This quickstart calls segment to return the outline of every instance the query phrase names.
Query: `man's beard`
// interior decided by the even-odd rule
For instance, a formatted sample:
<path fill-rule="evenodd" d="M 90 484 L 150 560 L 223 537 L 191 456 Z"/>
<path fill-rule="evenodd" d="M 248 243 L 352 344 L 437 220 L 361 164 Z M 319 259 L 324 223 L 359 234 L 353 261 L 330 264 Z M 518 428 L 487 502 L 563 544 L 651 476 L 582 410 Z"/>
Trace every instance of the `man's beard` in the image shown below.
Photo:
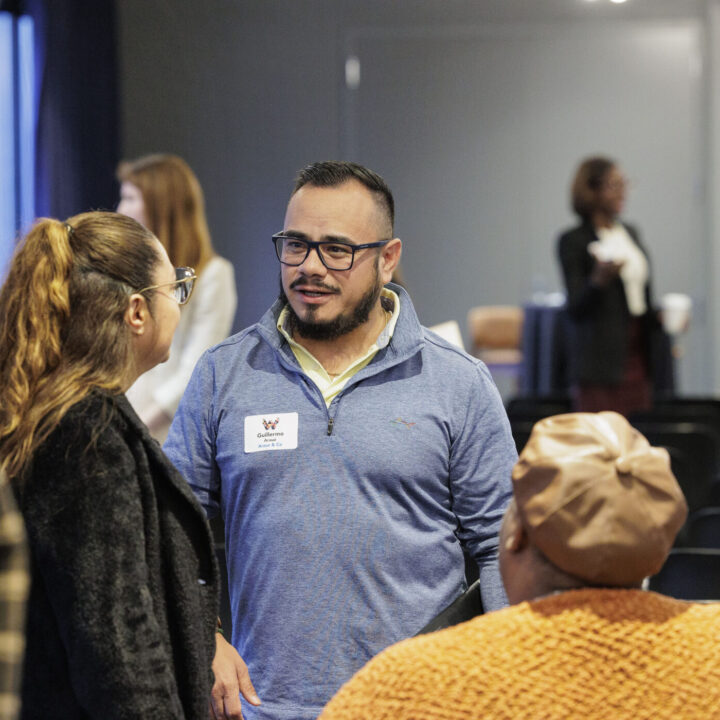
<path fill-rule="evenodd" d="M 379 269 L 376 263 L 373 284 L 363 295 L 353 308 L 345 313 L 341 313 L 335 318 L 326 322 L 318 323 L 301 319 L 294 311 L 282 287 L 282 278 L 280 282 L 280 299 L 288 309 L 288 323 L 291 333 L 312 340 L 326 341 L 336 339 L 351 332 L 369 320 L 370 313 L 375 306 L 382 291 L 383 285 L 380 278 Z M 314 314 L 316 308 L 312 307 L 308 310 L 311 319 Z"/>

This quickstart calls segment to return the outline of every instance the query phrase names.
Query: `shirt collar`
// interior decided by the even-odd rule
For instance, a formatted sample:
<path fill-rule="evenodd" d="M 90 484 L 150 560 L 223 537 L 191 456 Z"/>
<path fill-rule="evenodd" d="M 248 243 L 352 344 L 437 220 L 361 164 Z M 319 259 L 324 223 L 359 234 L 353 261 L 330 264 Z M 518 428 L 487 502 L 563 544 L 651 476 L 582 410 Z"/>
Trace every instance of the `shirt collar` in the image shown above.
<path fill-rule="evenodd" d="M 381 292 L 381 298 L 390 301 L 383 304 L 384 306 L 392 304 L 392 315 L 378 337 L 374 345 L 377 349 L 382 349 L 388 345 L 394 332 L 400 313 L 400 299 L 397 293 L 385 286 Z M 292 337 L 289 327 L 289 307 L 286 303 L 278 317 L 276 325 L 278 332 L 292 345 L 299 345 Z"/>

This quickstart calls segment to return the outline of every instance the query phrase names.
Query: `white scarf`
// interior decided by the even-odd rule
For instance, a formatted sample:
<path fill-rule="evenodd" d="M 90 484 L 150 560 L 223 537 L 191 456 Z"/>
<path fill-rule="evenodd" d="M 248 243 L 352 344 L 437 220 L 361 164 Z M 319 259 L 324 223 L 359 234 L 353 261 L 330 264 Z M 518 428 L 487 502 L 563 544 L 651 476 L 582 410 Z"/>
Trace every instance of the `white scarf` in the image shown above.
<path fill-rule="evenodd" d="M 623 283 L 629 310 L 632 315 L 637 316 L 644 314 L 647 310 L 645 291 L 649 274 L 649 269 L 647 258 L 622 224 L 616 222 L 611 228 L 597 228 L 597 233 L 603 258 L 623 263 L 620 272 L 620 277 Z"/>

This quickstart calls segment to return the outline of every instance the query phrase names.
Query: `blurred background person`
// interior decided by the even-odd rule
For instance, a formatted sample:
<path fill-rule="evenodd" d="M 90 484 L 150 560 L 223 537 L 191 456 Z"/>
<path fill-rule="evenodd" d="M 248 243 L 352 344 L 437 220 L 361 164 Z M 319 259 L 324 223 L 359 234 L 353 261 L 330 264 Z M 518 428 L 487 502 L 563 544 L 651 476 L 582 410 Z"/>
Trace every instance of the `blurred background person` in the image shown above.
<path fill-rule="evenodd" d="M 0 465 L 13 483 L 25 521 L 31 555 L 31 578 L 22 697 L 22 718 L 180 718 L 207 719 L 219 581 L 209 528 L 203 511 L 187 485 L 151 437 L 123 394 L 139 375 L 166 359 L 180 315 L 179 305 L 189 299 L 194 275 L 188 268 L 173 268 L 162 245 L 144 226 L 121 214 L 94 212 L 71 217 L 66 223 L 44 218 L 33 227 L 14 256 L 0 298 Z"/>
<path fill-rule="evenodd" d="M 11 487 L 5 474 L 0 470 L 0 720 L 16 720 L 20 712 L 20 690 L 21 673 L 24 655 L 26 602 L 29 586 L 29 576 L 26 539 L 22 518 L 17 508 Z"/>
<path fill-rule="evenodd" d="M 560 236 L 557 248 L 567 293 L 567 308 L 575 334 L 570 346 L 570 372 L 575 410 L 582 411 L 614 410 L 625 415 L 637 410 L 650 409 L 652 395 L 651 372 L 651 336 L 660 326 L 653 310 L 648 257 L 635 228 L 619 220 L 625 203 L 627 180 L 615 161 L 602 157 L 591 157 L 581 162 L 572 181 L 571 204 L 581 223 Z"/>
<path fill-rule="evenodd" d="M 151 230 L 164 246 L 173 265 L 194 268 L 198 278 L 192 300 L 182 310 L 180 322 L 172 343 L 169 360 L 141 377 L 127 393 L 127 397 L 155 438 L 164 443 L 172 419 L 196 363 L 203 351 L 226 338 L 232 327 L 237 301 L 233 264 L 214 253 L 206 218 L 203 193 L 197 178 L 185 161 L 176 155 L 154 154 L 120 163 L 116 174 L 121 184 L 118 212 L 133 218 Z"/>

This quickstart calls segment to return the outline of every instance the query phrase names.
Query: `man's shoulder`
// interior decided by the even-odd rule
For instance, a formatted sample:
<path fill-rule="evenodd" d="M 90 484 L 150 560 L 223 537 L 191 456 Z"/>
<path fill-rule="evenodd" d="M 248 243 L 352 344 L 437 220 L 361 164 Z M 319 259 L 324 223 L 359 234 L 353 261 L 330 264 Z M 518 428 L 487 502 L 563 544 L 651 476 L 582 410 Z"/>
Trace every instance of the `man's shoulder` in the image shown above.
<path fill-rule="evenodd" d="M 244 354 L 264 341 L 263 336 L 267 331 L 263 329 L 261 323 L 255 323 L 232 335 L 208 349 L 205 354 L 209 358 L 214 359 L 220 357 L 224 359 L 229 356 Z"/>
<path fill-rule="evenodd" d="M 435 356 L 445 362 L 455 363 L 460 367 L 464 367 L 469 369 L 482 366 L 482 362 L 468 353 L 463 349 L 442 337 L 429 328 L 422 326 L 423 339 L 425 342 L 425 347 Z"/>
<path fill-rule="evenodd" d="M 424 361 L 428 363 L 432 369 L 437 369 L 443 376 L 448 384 L 455 382 L 474 384 L 478 382 L 482 384 L 493 383 L 487 367 L 480 359 L 471 355 L 463 349 L 445 339 L 426 327 L 422 327 L 424 344 L 422 352 Z"/>

